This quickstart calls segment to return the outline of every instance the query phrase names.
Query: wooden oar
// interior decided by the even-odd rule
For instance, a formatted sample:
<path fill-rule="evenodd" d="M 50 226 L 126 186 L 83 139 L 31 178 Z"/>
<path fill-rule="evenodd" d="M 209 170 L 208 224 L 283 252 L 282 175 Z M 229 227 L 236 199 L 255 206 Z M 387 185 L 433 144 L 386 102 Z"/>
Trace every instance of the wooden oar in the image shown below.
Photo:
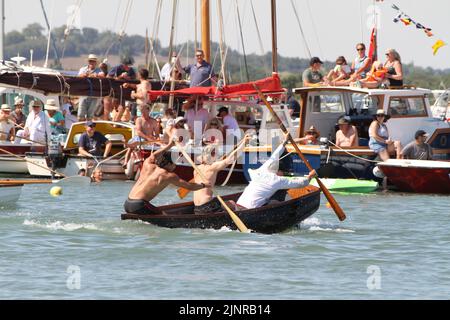
<path fill-rule="evenodd" d="M 185 198 L 191 191 L 187 189 L 180 187 L 177 190 L 180 200 L 181 199 Z M 229 156 L 231 154 L 238 148 L 239 148 L 241 144 L 245 141 L 245 138 L 244 138 L 234 147 L 232 151 L 231 151 L 227 154 L 222 156 L 221 159 L 222 160 Z M 191 182 L 195 182 L 194 178 L 188 181 Z"/>
<path fill-rule="evenodd" d="M 297 153 L 303 161 L 308 169 L 311 171 L 314 170 L 306 158 L 302 153 L 294 140 L 288 131 L 279 117 L 268 102 L 263 94 L 257 86 L 253 84 L 255 89 L 260 97 L 260 98 L 264 103 L 271 113 L 276 120 L 282 130 L 287 136 Z M 330 192 L 317 176 L 315 181 L 317 181 L 321 189 L 340 221 L 344 221 L 346 217 L 345 214 L 335 199 Z"/>
<path fill-rule="evenodd" d="M 230 209 L 221 196 L 216 193 L 213 187 L 211 187 L 212 190 L 214 194 L 230 216 L 233 221 L 241 232 L 244 232 L 249 233 L 250 231 L 234 212 Z M 205 182 L 207 180 L 199 169 L 194 162 L 186 152 L 182 146 L 176 141 L 174 140 L 176 145 L 186 159 Z"/>
<path fill-rule="evenodd" d="M 53 181 L 49 179 L 45 179 L 41 180 L 0 180 L 0 185 L 13 185 L 32 184 L 51 184 Z"/>

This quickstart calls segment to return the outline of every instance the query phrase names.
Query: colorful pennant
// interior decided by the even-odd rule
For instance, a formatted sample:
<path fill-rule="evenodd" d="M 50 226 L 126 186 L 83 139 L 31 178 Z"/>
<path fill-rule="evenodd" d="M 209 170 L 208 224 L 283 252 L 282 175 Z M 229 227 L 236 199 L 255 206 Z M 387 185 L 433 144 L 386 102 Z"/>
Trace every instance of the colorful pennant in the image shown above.
<path fill-rule="evenodd" d="M 406 26 L 408 26 L 412 24 L 416 26 L 417 29 L 422 30 L 423 30 L 425 34 L 429 37 L 433 37 L 432 29 L 423 25 L 422 24 L 415 21 L 409 16 L 402 11 L 399 7 L 394 4 L 393 3 L 392 8 L 398 12 L 397 16 L 393 19 L 394 24 L 395 23 L 401 22 Z M 433 50 L 433 54 L 436 55 L 437 51 L 446 44 L 441 40 L 439 40 L 432 46 Z"/>

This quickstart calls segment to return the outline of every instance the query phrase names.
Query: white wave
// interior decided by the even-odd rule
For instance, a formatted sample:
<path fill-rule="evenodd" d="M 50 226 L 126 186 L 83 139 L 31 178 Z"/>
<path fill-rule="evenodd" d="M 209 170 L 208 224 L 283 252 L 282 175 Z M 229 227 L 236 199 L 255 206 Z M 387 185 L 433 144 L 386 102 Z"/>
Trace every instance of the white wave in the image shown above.
<path fill-rule="evenodd" d="M 323 222 L 319 219 L 316 217 L 312 217 L 307 219 L 300 223 L 300 229 L 301 229 L 314 232 L 320 231 L 325 232 L 348 233 L 354 233 L 355 231 L 350 229 L 342 228 L 336 225 L 334 225 L 330 223 Z"/>
<path fill-rule="evenodd" d="M 61 221 L 50 222 L 46 223 L 41 223 L 34 220 L 30 220 L 26 219 L 23 223 L 23 225 L 36 227 L 53 230 L 55 231 L 60 230 L 69 231 L 69 232 L 78 230 L 82 229 L 89 230 L 101 230 L 97 226 L 91 223 L 78 224 L 76 223 L 65 223 Z"/>

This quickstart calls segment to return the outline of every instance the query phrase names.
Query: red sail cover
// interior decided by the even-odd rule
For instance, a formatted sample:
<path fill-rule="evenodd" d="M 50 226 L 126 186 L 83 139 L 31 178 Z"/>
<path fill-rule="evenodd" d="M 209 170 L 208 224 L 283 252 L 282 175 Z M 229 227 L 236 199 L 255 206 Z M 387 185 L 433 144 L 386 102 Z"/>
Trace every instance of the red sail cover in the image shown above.
<path fill-rule="evenodd" d="M 280 93 L 284 91 L 281 85 L 281 81 L 278 75 L 275 73 L 270 77 L 252 82 L 229 85 L 227 85 L 220 89 L 220 88 L 212 86 L 208 87 L 195 87 L 171 91 L 150 90 L 149 93 L 152 101 L 162 96 L 169 95 L 183 96 L 198 95 L 204 96 L 225 97 L 229 98 L 250 95 L 255 95 L 258 93 L 255 91 L 254 84 L 264 93 Z"/>
<path fill-rule="evenodd" d="M 370 40 L 370 44 L 368 56 L 372 61 L 373 62 L 377 60 L 378 59 L 377 54 L 377 30 L 375 26 L 374 26 L 372 30 Z"/>

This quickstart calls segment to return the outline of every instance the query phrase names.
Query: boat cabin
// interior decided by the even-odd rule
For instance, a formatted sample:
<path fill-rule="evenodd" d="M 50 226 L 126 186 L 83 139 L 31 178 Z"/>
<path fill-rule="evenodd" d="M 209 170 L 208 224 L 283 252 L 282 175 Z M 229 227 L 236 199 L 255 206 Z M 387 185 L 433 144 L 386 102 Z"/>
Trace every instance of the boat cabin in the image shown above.
<path fill-rule="evenodd" d="M 368 146 L 368 129 L 378 109 L 383 109 L 390 118 L 386 123 L 391 137 L 405 145 L 414 139 L 414 133 L 419 129 L 424 130 L 431 135 L 439 128 L 448 129 L 449 125 L 440 119 L 432 116 L 429 100 L 430 90 L 416 88 L 404 89 L 373 89 L 346 87 L 315 87 L 313 88 L 299 88 L 293 89 L 293 93 L 299 96 L 299 100 L 301 107 L 299 126 L 299 135 L 303 136 L 306 129 L 313 125 L 321 132 L 322 137 L 326 137 L 334 142 L 337 129 L 338 131 L 337 120 L 341 117 L 346 116 L 350 118 L 352 123 L 358 130 L 360 146 Z"/>

